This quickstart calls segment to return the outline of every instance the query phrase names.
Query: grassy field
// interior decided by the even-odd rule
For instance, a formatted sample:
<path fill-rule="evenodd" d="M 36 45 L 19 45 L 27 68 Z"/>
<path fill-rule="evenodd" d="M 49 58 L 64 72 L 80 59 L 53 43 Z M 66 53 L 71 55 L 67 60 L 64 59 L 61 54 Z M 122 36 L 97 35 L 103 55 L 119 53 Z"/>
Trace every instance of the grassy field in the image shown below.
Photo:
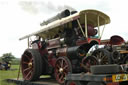
<path fill-rule="evenodd" d="M 8 71 L 4 70 L 0 70 L 0 85 L 14 85 L 16 84 L 11 84 L 4 81 L 2 80 L 13 78 L 17 78 L 18 75 L 19 65 L 12 65 L 11 68 L 11 70 L 6 70 Z M 21 74 L 20 72 L 20 76 L 21 78 Z"/>

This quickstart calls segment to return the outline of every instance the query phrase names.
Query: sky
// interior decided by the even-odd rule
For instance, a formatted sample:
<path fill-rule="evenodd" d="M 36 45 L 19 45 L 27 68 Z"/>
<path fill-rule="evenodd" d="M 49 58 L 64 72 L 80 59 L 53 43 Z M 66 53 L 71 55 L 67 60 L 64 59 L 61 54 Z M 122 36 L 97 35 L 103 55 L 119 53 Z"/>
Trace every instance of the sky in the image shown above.
<path fill-rule="evenodd" d="M 127 7 L 128 9 L 128 4 L 127 0 L 0 0 L 0 56 L 1 56 L 5 53 L 9 53 L 11 52 L 15 57 L 20 58 L 22 54 L 27 47 L 27 39 L 20 41 L 19 38 L 23 37 L 23 36 L 39 30 L 41 29 L 40 24 L 43 20 L 46 20 L 56 14 L 62 10 L 66 8 L 70 8 L 75 9 L 78 11 L 88 9 L 95 9 L 103 12 L 109 16 L 111 20 L 111 23 L 107 25 L 106 26 L 102 39 L 108 39 L 113 35 L 119 35 L 123 37 L 127 42 L 128 40 L 128 36 L 127 38 L 128 30 L 128 14 Z"/>

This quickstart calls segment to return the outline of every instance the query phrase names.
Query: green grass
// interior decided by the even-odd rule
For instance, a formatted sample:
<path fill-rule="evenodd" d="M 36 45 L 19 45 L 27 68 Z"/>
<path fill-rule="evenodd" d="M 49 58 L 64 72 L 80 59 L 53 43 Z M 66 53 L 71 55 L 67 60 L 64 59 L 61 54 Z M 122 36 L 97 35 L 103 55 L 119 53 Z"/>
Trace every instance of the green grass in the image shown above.
<path fill-rule="evenodd" d="M 19 65 L 12 65 L 11 68 L 13 70 L 6 70 L 8 71 L 4 70 L 0 70 L 0 85 L 13 85 L 15 84 L 11 84 L 4 81 L 3 80 L 14 78 L 17 78 L 18 75 Z M 20 72 L 20 76 L 21 78 L 21 74 Z"/>

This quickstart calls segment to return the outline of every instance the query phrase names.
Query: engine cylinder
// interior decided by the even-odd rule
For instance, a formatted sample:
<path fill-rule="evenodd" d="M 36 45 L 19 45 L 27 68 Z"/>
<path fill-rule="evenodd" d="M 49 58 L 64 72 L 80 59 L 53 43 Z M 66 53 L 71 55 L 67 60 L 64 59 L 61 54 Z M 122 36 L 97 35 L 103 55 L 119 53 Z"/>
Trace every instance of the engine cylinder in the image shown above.
<path fill-rule="evenodd" d="M 75 46 L 73 47 L 69 47 L 67 50 L 67 55 L 70 59 L 74 59 L 78 58 L 78 50 L 80 46 Z"/>
<path fill-rule="evenodd" d="M 65 56 L 69 58 L 70 59 L 79 59 L 83 58 L 86 54 L 86 53 L 83 48 L 82 50 L 80 46 L 73 46 L 75 47 L 70 47 L 66 48 L 68 47 L 62 48 L 58 48 L 56 51 L 56 55 L 59 57 Z"/>

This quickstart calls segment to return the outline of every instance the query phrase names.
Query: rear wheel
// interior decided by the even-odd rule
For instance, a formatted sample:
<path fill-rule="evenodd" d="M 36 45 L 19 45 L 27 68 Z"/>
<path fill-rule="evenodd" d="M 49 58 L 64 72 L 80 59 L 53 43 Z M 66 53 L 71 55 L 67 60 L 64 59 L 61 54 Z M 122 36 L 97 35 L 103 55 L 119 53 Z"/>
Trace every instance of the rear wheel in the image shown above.
<path fill-rule="evenodd" d="M 55 67 L 55 77 L 58 82 L 58 83 L 63 84 L 64 83 L 64 79 L 68 73 L 68 72 L 72 72 L 72 67 L 70 61 L 67 57 L 59 57 L 56 62 Z"/>
<path fill-rule="evenodd" d="M 96 49 L 92 54 L 93 57 L 94 55 L 97 59 L 99 64 L 103 65 L 106 64 L 110 64 L 111 60 L 110 56 L 110 52 L 105 49 L 101 48 L 100 49 Z"/>
<path fill-rule="evenodd" d="M 27 49 L 23 54 L 21 60 L 21 68 L 24 80 L 30 80 L 28 81 L 37 80 L 41 74 L 43 70 L 43 66 L 42 62 L 43 64 L 41 57 L 41 56 L 38 50 L 32 49 Z"/>

